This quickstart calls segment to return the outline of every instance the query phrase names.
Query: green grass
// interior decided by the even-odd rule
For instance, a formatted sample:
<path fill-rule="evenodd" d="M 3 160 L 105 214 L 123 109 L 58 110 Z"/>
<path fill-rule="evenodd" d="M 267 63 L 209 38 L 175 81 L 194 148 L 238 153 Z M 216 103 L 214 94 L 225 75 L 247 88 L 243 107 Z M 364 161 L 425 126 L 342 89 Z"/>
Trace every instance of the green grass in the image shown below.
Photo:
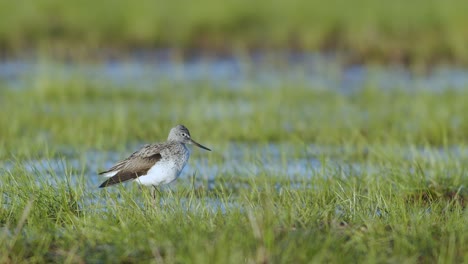
<path fill-rule="evenodd" d="M 295 188 L 282 180 L 286 175 L 261 175 L 247 180 L 245 188 L 237 189 L 231 187 L 239 178 L 228 173 L 217 175 L 215 187 L 193 189 L 179 178 L 179 188 L 172 192 L 162 192 L 162 206 L 152 207 L 148 195 L 130 186 L 107 190 L 90 189 L 86 182 L 88 176 L 78 172 L 78 183 L 70 187 L 66 182 L 70 175 L 50 175 L 61 183 L 55 186 L 44 183 L 46 175 L 33 175 L 21 171 L 23 163 L 16 164 L 15 173 L 3 175 L 1 188 L 3 208 L 1 212 L 3 231 L 0 240 L 1 262 L 132 262 L 203 263 L 212 262 L 235 263 L 272 261 L 281 263 L 334 262 L 422 262 L 461 263 L 467 261 L 468 236 L 466 203 L 467 199 L 467 183 L 466 170 L 460 169 L 461 163 L 438 164 L 437 168 L 426 167 L 416 172 L 410 172 L 415 166 L 409 162 L 400 161 L 393 171 L 387 172 L 342 175 L 338 169 L 298 180 L 313 186 Z M 224 212 L 213 208 L 213 199 L 226 208 Z M 434 170 L 435 176 L 427 176 L 425 171 Z M 451 170 L 453 177 L 446 177 L 446 170 Z M 282 186 L 280 190 L 275 187 L 279 180 Z"/>
<path fill-rule="evenodd" d="M 468 104 L 468 94 L 467 90 L 437 92 L 422 90 L 409 92 L 401 89 L 384 91 L 371 86 L 349 96 L 328 89 L 313 89 L 294 84 L 277 88 L 245 86 L 239 89 L 214 88 L 202 83 L 194 83 L 189 86 L 167 83 L 156 83 L 153 90 L 128 87 L 115 89 L 112 85 L 79 79 L 59 81 L 51 77 L 39 77 L 30 89 L 0 89 L 0 128 L 0 156 L 6 157 L 13 152 L 19 154 L 30 149 L 47 151 L 50 146 L 63 146 L 81 149 L 123 149 L 125 143 L 160 140 L 167 137 L 167 132 L 174 124 L 183 123 L 192 130 L 196 138 L 203 138 L 210 143 L 234 141 L 263 142 L 291 141 L 296 143 L 307 142 L 329 145 L 339 145 L 346 144 L 361 145 L 381 143 L 402 145 L 409 144 L 440 146 L 448 146 L 468 143 Z"/>
<path fill-rule="evenodd" d="M 88 263 L 143 262 L 188 263 L 308 263 L 341 262 L 468 263 L 468 197 L 467 152 L 467 110 L 468 92 L 464 90 L 436 92 L 425 90 L 383 90 L 371 86 L 349 96 L 330 89 L 314 89 L 295 84 L 276 88 L 248 86 L 233 89 L 198 83 L 190 85 L 160 83 L 147 90 L 130 87 L 117 87 L 80 78 L 60 81 L 44 73 L 31 86 L 18 89 L 0 87 L 0 254 L 0 263 L 84 262 Z M 97 170 L 105 167 L 105 163 L 129 154 L 137 144 L 166 139 L 168 129 L 178 122 L 187 125 L 195 139 L 212 148 L 213 152 L 194 151 L 191 161 L 207 167 L 224 166 L 229 158 L 235 158 L 241 163 L 256 164 L 259 174 L 243 170 L 219 171 L 209 183 L 201 171 L 191 171 L 195 178 L 180 178 L 172 191 L 162 191 L 159 206 L 153 207 L 149 195 L 133 184 L 98 190 Z M 268 163 L 278 161 L 280 169 L 299 159 L 319 160 L 323 167 L 316 170 L 306 166 L 300 176 L 281 172 L 268 173 Z M 275 143 L 283 154 L 267 151 L 262 157 L 256 147 L 268 146 Z M 232 151 L 231 146 L 239 146 L 243 153 L 238 158 Z M 354 164 L 372 168 L 368 170 L 349 169 Z M 45 166 L 31 165 L 35 161 L 45 162 Z M 314 153 L 314 146 L 323 146 L 319 153 Z"/>
<path fill-rule="evenodd" d="M 260 47 L 275 48 L 300 48 L 308 50 L 332 50 L 351 54 L 352 60 L 377 61 L 397 61 L 405 63 L 468 62 L 468 32 L 465 26 L 468 22 L 465 12 L 468 8 L 467 2 L 463 0 L 452 0 L 374 1 L 370 0 L 348 1 L 311 1 L 305 0 L 283 1 L 241 1 L 235 0 L 223 1 L 203 0 L 196 3 L 188 1 L 153 1 L 149 0 L 131 1 L 124 0 L 112 1 L 94 1 L 66 2 L 54 0 L 22 1 L 4 1 L 0 2 L 0 44 L 3 49 L 12 52 L 20 52 L 25 48 L 35 48 L 46 51 L 51 49 L 59 53 L 80 55 L 87 50 L 99 50 L 103 48 L 115 48 L 138 47 L 151 48 L 165 46 L 183 48 L 201 48 L 211 50 L 229 50 L 234 51 Z"/>

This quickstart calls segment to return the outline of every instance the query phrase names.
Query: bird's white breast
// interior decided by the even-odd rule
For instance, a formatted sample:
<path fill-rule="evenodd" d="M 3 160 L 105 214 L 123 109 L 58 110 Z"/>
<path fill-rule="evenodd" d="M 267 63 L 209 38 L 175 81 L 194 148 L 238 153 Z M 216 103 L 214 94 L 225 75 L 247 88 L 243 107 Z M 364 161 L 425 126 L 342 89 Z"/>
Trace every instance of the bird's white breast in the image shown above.
<path fill-rule="evenodd" d="M 163 159 L 159 161 L 148 170 L 147 174 L 139 177 L 135 180 L 140 184 L 145 185 L 152 185 L 157 186 L 163 184 L 168 184 L 172 182 L 178 178 L 188 160 L 190 154 L 188 151 L 182 158 L 178 160 L 170 159 Z"/>

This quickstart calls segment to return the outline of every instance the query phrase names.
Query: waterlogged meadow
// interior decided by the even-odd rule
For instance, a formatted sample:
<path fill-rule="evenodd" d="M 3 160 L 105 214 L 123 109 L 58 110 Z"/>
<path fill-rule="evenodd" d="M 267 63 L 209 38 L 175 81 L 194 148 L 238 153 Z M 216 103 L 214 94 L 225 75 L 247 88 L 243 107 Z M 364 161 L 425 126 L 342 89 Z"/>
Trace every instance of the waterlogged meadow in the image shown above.
<path fill-rule="evenodd" d="M 350 262 L 468 263 L 468 174 L 467 170 L 468 158 L 468 81 L 464 70 L 440 68 L 418 75 L 399 68 L 383 67 L 344 67 L 330 60 L 313 57 L 290 61 L 261 58 L 195 59 L 188 62 L 158 59 L 122 59 L 99 63 L 68 63 L 45 60 L 5 61 L 0 67 L 0 263 L 41 262 L 90 263 L 134 262 L 181 263 L 298 263 Z M 154 207 L 148 190 L 131 183 L 100 189 L 96 187 L 104 180 L 96 174 L 146 143 L 165 140 L 169 129 L 180 122 L 189 128 L 194 139 L 211 148 L 212 153 L 193 148 L 192 156 L 181 177 L 171 186 L 161 189 Z"/>

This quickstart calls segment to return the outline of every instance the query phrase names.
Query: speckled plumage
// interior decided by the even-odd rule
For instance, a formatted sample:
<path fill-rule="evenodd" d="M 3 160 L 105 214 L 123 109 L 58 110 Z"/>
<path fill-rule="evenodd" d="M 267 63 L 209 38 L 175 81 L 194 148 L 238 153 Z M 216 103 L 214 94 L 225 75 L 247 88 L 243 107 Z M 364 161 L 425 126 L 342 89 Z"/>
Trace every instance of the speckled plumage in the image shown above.
<path fill-rule="evenodd" d="M 157 186 L 161 184 L 167 184 L 175 180 L 181 173 L 190 156 L 190 151 L 185 144 L 193 144 L 205 149 L 210 150 L 191 139 L 188 129 L 184 125 L 179 125 L 171 129 L 167 141 L 162 143 L 149 144 L 145 145 L 125 159 L 117 163 L 109 169 L 98 174 L 100 174 L 110 178 L 98 186 L 101 188 L 131 180 L 136 180 L 139 184 Z"/>

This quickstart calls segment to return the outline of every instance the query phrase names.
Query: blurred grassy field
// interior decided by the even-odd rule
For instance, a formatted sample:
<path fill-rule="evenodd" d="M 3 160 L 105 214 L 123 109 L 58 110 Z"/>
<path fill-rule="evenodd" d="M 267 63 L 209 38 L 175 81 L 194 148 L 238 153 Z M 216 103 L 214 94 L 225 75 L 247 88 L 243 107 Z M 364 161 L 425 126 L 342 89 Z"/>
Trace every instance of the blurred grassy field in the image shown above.
<path fill-rule="evenodd" d="M 36 80 L 34 88 L 20 89 L 0 89 L 0 135 L 0 157 L 7 157 L 12 152 L 18 154 L 24 151 L 62 145 L 74 148 L 115 148 L 123 143 L 158 140 L 166 138 L 168 130 L 177 123 L 185 123 L 199 138 L 205 138 L 214 143 L 234 141 L 253 142 L 312 142 L 325 145 L 355 144 L 360 145 L 385 143 L 402 145 L 413 144 L 444 147 L 454 145 L 467 144 L 468 134 L 468 94 L 467 90 L 437 92 L 421 90 L 416 93 L 402 90 L 383 91 L 376 87 L 369 87 L 351 95 L 347 95 L 331 90 L 316 90 L 305 87 L 285 85 L 279 88 L 259 87 L 248 87 L 236 89 L 215 88 L 200 83 L 191 85 L 162 84 L 153 90 L 144 90 L 132 87 L 118 88 L 103 84 L 98 86 L 85 80 L 78 79 L 68 81 L 48 80 Z"/>
<path fill-rule="evenodd" d="M 276 48 L 337 51 L 350 55 L 352 60 L 369 62 L 392 61 L 407 63 L 420 63 L 447 62 L 468 63 L 468 17 L 465 12 L 468 8 L 468 2 L 463 0 L 446 0 L 378 1 L 370 0 L 342 1 L 338 0 L 322 1 L 295 0 L 291 1 L 255 1 L 235 0 L 221 1 L 203 0 L 195 2 L 187 1 L 158 1 L 142 0 L 136 1 L 118 0 L 66 2 L 57 0 L 17 1 L 1 0 L 0 5 L 0 47 L 7 52 L 17 52 L 35 47 L 43 51 L 53 50 L 66 53 L 78 53 L 85 50 L 167 47 L 178 47 L 182 49 L 199 48 L 214 51 L 232 51 L 259 48 Z"/>

